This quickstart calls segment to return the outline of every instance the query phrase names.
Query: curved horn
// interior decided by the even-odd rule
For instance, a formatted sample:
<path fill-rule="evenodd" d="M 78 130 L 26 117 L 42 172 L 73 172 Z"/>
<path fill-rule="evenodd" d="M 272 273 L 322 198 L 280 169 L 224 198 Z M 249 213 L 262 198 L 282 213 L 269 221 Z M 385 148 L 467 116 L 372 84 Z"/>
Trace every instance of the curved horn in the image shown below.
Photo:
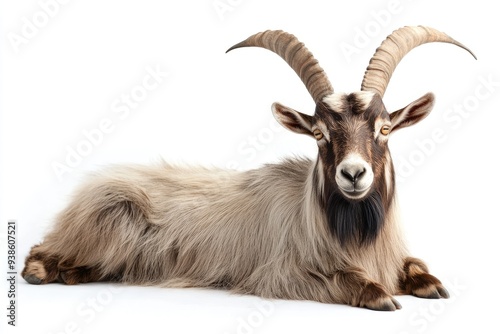
<path fill-rule="evenodd" d="M 477 59 L 473 52 L 465 46 L 444 33 L 429 27 L 420 26 L 414 27 L 407 26 L 396 30 L 384 40 L 370 60 L 361 85 L 361 90 L 366 91 L 373 91 L 383 97 L 391 77 L 398 64 L 404 56 L 414 48 L 420 45 L 431 42 L 442 42 L 454 44 L 468 51 L 473 57 Z"/>
<path fill-rule="evenodd" d="M 294 35 L 279 30 L 275 31 L 268 30 L 263 32 L 255 34 L 228 49 L 226 53 L 236 48 L 254 46 L 265 48 L 277 54 L 286 61 L 301 79 L 315 102 L 318 103 L 324 97 L 333 93 L 333 89 L 323 69 L 319 66 L 318 62 L 304 44 L 297 39 Z"/>

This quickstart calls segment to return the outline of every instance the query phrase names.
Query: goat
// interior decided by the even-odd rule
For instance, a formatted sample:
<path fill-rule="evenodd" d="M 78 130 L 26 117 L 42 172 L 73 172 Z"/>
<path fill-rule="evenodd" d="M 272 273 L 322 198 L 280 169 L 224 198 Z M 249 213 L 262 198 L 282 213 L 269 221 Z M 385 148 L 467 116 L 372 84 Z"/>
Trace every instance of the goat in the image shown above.
<path fill-rule="evenodd" d="M 229 49 L 253 46 L 265 48 L 281 56 L 300 77 L 316 104 L 314 115 L 310 116 L 278 103 L 272 104 L 272 112 L 279 123 L 289 130 L 315 138 L 318 146 L 318 159 L 295 158 L 243 172 L 199 167 L 180 167 L 163 163 L 158 166 L 125 166 L 108 169 L 94 175 L 78 190 L 70 203 L 56 218 L 56 223 L 40 245 L 34 245 L 27 257 L 22 276 L 29 284 L 44 284 L 54 282 L 74 284 L 98 281 L 117 281 L 131 284 L 170 287 L 190 287 L 223 288 L 234 292 L 276 299 L 306 300 L 344 304 L 376 310 L 394 310 L 402 308 L 393 295 L 410 294 L 425 298 L 448 298 L 449 294 L 440 281 L 430 274 L 424 262 L 410 256 L 398 226 L 394 169 L 388 145 L 389 135 L 426 117 L 433 107 L 434 97 L 430 92 L 398 110 L 388 114 L 382 99 L 392 74 L 400 60 L 415 47 L 428 42 L 443 42 L 455 44 L 473 54 L 469 49 L 447 35 L 432 28 L 419 26 L 399 28 L 384 40 L 371 59 L 363 79 L 360 91 L 348 94 L 335 93 L 323 70 L 308 49 L 294 36 L 282 31 L 267 31 L 256 34 Z"/>

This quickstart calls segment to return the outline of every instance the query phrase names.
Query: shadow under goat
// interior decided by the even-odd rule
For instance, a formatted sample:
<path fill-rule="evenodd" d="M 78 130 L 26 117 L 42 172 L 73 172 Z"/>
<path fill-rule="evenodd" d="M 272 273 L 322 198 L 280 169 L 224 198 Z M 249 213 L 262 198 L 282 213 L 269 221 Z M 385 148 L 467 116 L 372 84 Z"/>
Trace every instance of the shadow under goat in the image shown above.
<path fill-rule="evenodd" d="M 123 166 L 105 170 L 90 177 L 75 194 L 71 203 L 60 213 L 54 226 L 41 243 L 31 249 L 21 276 L 31 284 L 61 283 L 74 284 L 98 281 L 117 281 L 130 284 L 172 287 L 213 287 L 269 298 L 316 301 L 326 303 L 340 303 L 377 310 L 394 310 L 402 308 L 393 295 L 410 294 L 425 298 L 449 298 L 448 293 L 439 280 L 430 274 L 422 260 L 410 257 L 398 227 L 394 169 L 388 146 L 389 135 L 424 119 L 432 109 L 434 98 L 430 92 L 401 109 L 389 113 L 381 101 L 392 74 L 400 60 L 415 47 L 428 42 L 447 42 L 468 49 L 445 34 L 429 27 L 418 26 L 398 28 L 383 42 L 370 61 L 360 91 L 348 94 L 335 93 L 323 70 L 308 49 L 292 35 L 282 31 L 267 31 L 256 34 L 229 49 L 256 46 L 271 50 L 283 58 L 300 77 L 316 104 L 314 115 L 310 116 L 278 103 L 273 103 L 272 112 L 279 123 L 293 132 L 308 135 L 318 142 L 317 160 L 295 158 L 243 172 L 195 167 L 177 167 L 164 163 L 158 166 Z"/>

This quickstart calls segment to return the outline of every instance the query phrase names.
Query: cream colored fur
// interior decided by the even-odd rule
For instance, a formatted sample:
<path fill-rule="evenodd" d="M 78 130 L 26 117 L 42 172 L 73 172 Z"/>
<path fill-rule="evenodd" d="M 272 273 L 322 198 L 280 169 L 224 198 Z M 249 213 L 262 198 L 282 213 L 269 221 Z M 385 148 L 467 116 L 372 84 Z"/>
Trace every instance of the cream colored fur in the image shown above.
<path fill-rule="evenodd" d="M 391 295 L 397 293 L 406 252 L 396 222 L 394 202 L 380 234 L 374 243 L 363 247 L 352 245 L 341 247 L 328 230 L 323 211 L 319 205 L 316 190 L 321 188 L 313 183 L 314 162 L 307 160 L 287 160 L 281 164 L 265 166 L 259 169 L 243 172 L 198 168 L 176 167 L 166 164 L 153 167 L 115 167 L 92 177 L 77 192 L 69 206 L 59 216 L 52 232 L 48 234 L 36 251 L 58 255 L 75 267 L 85 266 L 98 269 L 102 277 L 116 276 L 125 283 L 177 287 L 223 287 L 238 292 L 273 298 L 300 299 L 355 304 L 359 291 L 349 285 L 340 274 L 349 271 L 359 272 L 364 279 L 382 284 Z"/>

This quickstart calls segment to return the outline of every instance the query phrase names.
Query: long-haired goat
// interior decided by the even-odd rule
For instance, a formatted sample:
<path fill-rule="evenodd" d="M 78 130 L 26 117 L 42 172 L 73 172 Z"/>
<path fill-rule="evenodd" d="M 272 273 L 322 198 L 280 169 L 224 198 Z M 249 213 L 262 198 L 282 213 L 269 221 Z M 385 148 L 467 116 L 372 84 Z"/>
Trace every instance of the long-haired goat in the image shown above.
<path fill-rule="evenodd" d="M 294 159 L 244 172 L 197 168 L 181 168 L 165 164 L 153 167 L 122 167 L 110 169 L 92 177 L 83 185 L 67 208 L 57 218 L 57 223 L 41 244 L 34 246 L 27 258 L 22 275 L 31 285 L 57 282 L 72 284 L 106 280 L 136 284 L 172 287 L 213 287 L 270 298 L 309 300 L 327 303 L 341 303 L 378 310 L 395 310 L 401 307 L 392 295 L 409 294 L 426 298 L 448 298 L 448 293 L 439 280 L 430 274 L 423 261 L 409 256 L 398 227 L 395 199 L 395 175 L 388 144 L 389 134 L 424 119 L 432 109 L 434 98 L 430 92 L 400 110 L 388 113 L 381 101 L 391 76 L 400 60 L 415 47 L 427 42 L 448 42 L 471 51 L 442 32 L 422 26 L 402 28 L 393 32 L 381 45 L 371 59 L 359 91 L 349 94 L 335 93 L 324 72 L 308 49 L 292 35 L 281 31 L 267 31 L 256 34 L 229 49 L 252 46 L 263 47 L 280 55 L 300 77 L 316 104 L 314 116 L 307 115 L 277 103 L 272 106 L 273 114 L 279 123 L 294 132 L 309 135 L 317 141 L 319 153 L 316 160 Z"/>

